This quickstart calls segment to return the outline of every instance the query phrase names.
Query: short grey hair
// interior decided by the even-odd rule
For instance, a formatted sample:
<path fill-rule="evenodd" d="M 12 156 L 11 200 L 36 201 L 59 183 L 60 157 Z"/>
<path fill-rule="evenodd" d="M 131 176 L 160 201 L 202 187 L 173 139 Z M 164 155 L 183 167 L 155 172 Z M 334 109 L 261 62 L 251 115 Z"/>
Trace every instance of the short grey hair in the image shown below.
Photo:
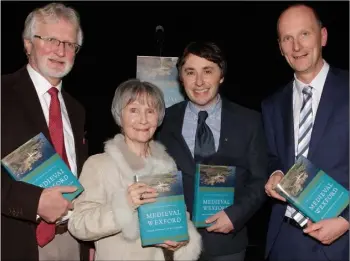
<path fill-rule="evenodd" d="M 77 43 L 81 46 L 83 42 L 83 34 L 82 29 L 80 23 L 80 17 L 78 13 L 73 8 L 65 6 L 64 4 L 58 3 L 51 3 L 43 7 L 39 8 L 32 11 L 27 17 L 25 21 L 23 34 L 22 35 L 23 39 L 32 40 L 35 34 L 38 23 L 47 23 L 50 21 L 56 21 L 60 19 L 64 19 L 76 26 L 77 30 Z"/>
<path fill-rule="evenodd" d="M 159 116 L 158 121 L 158 126 L 160 126 L 164 118 L 165 112 L 165 104 L 163 92 L 155 85 L 149 82 L 143 81 L 138 80 L 140 79 L 129 79 L 118 86 L 115 93 L 112 103 L 111 111 L 114 119 L 118 126 L 122 128 L 121 121 L 122 110 L 129 104 L 141 98 L 146 97 L 147 102 L 149 102 L 151 106 L 157 110 Z M 143 102 L 143 100 L 140 101 Z"/>

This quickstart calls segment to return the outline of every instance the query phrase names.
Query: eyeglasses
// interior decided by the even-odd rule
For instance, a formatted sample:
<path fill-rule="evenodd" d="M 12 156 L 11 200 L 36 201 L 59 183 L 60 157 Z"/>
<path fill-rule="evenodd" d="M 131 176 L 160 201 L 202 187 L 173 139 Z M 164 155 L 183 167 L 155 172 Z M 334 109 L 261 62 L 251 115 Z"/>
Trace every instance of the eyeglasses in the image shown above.
<path fill-rule="evenodd" d="M 55 38 L 49 37 L 42 37 L 38 35 L 34 35 L 34 37 L 42 40 L 47 44 L 53 48 L 54 47 L 59 47 L 61 43 L 63 44 L 66 49 L 67 50 L 71 52 L 78 53 L 78 50 L 79 52 L 81 46 L 75 43 L 68 42 L 66 41 L 61 41 Z"/>

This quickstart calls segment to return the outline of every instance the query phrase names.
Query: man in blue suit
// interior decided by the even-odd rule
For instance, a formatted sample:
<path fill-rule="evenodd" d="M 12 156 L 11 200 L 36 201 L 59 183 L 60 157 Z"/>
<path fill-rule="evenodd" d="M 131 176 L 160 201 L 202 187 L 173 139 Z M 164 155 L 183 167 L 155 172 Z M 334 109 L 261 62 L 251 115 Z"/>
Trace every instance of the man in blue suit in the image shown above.
<path fill-rule="evenodd" d="M 267 245 L 266 254 L 270 261 L 281 260 L 294 260 L 341 261 L 349 260 L 349 229 L 348 208 L 339 217 L 328 219 L 315 223 L 308 221 L 307 225 L 303 228 L 290 217 L 295 210 L 285 203 L 285 199 L 279 196 L 274 189 L 276 185 L 300 155 L 304 155 L 315 165 L 323 170 L 348 189 L 349 183 L 349 73 L 330 66 L 322 57 L 322 49 L 327 43 L 327 29 L 323 27 L 315 11 L 307 6 L 299 4 L 287 8 L 279 18 L 277 28 L 281 53 L 294 71 L 294 79 L 286 86 L 263 102 L 262 107 L 263 116 L 269 151 L 269 168 L 271 175 L 265 186 L 266 194 L 275 200 L 272 210 L 267 238 Z"/>

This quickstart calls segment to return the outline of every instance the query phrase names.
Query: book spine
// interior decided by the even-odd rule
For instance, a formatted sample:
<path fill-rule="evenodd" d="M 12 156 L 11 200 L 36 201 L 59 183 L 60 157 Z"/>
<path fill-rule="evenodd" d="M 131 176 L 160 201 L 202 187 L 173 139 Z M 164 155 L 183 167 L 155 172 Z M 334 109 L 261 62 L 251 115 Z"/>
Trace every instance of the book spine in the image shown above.
<path fill-rule="evenodd" d="M 196 166 L 195 178 L 194 185 L 194 194 L 193 203 L 192 218 L 194 225 L 197 226 L 198 212 L 198 204 L 199 204 L 198 200 L 198 196 L 199 178 L 199 168 L 197 164 Z"/>

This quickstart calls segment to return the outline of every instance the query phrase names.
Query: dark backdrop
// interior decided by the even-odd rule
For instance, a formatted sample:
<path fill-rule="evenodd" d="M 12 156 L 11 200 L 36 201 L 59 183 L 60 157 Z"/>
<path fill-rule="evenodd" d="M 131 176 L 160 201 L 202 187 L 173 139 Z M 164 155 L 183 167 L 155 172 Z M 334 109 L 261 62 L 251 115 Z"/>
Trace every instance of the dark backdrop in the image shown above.
<path fill-rule="evenodd" d="M 293 73 L 281 55 L 277 44 L 276 21 L 281 11 L 292 2 L 147 2 L 143 1 L 115 2 L 65 2 L 80 12 L 84 38 L 84 44 L 76 59 L 75 65 L 72 71 L 64 80 L 64 88 L 83 104 L 87 113 L 87 128 L 90 155 L 103 151 L 103 142 L 114 135 L 118 130 L 111 116 L 110 107 L 114 92 L 119 83 L 136 76 L 136 55 L 160 55 L 155 43 L 155 26 L 162 25 L 165 30 L 165 40 L 162 56 L 178 56 L 190 41 L 203 40 L 214 41 L 225 51 L 228 61 L 228 73 L 220 92 L 228 98 L 240 104 L 259 111 L 261 101 L 277 89 L 292 79 Z M 2 74 L 13 72 L 23 66 L 26 62 L 21 35 L 25 18 L 33 8 L 43 5 L 48 2 L 9 2 L 1 1 L 2 37 L 1 46 L 2 62 L 1 66 Z M 349 2 L 312 2 L 307 3 L 317 10 L 329 34 L 328 44 L 324 50 L 324 58 L 332 65 L 345 69 L 349 69 Z M 261 253 L 264 242 L 268 212 L 268 205 L 255 216 L 250 225 L 251 244 L 261 246 L 250 251 L 249 256 L 256 256 L 255 260 L 262 260 Z"/>
<path fill-rule="evenodd" d="M 65 89 L 78 99 L 85 106 L 87 113 L 87 128 L 91 154 L 102 151 L 105 139 L 114 135 L 117 130 L 110 114 L 110 106 L 114 91 L 118 84 L 127 79 L 136 76 L 136 55 L 159 55 L 155 42 L 155 26 L 162 25 L 165 30 L 165 40 L 162 56 L 178 56 L 190 41 L 203 40 L 215 41 L 225 51 L 228 61 L 228 73 L 220 91 L 231 100 L 248 107 L 259 110 L 261 100 L 291 79 L 293 73 L 279 52 L 276 31 L 276 22 L 280 13 L 290 2 L 150 2 L 143 1 L 115 2 L 68 2 L 64 3 L 71 5 L 80 13 L 84 37 L 83 47 L 78 54 L 72 71 L 64 80 Z M 2 62 L 1 66 L 2 74 L 13 72 L 23 66 L 26 62 L 21 35 L 25 18 L 32 9 L 47 2 L 11 2 L 1 1 L 2 28 L 1 55 Z M 322 20 L 329 32 L 329 40 L 324 52 L 325 59 L 332 65 L 345 69 L 349 69 L 349 2 L 309 2 L 320 14 Z"/>

